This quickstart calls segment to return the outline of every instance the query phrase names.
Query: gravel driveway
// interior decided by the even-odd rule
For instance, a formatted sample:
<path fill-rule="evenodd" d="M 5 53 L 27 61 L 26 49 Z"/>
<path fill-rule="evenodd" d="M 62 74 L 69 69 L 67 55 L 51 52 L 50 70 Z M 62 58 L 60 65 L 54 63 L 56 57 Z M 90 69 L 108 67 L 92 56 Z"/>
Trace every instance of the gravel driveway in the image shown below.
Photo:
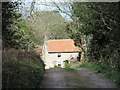
<path fill-rule="evenodd" d="M 60 68 L 55 68 L 57 69 L 52 69 L 46 70 L 46 71 L 43 81 L 42 80 L 40 88 L 115 88 L 116 86 L 102 74 L 99 73 L 99 74 L 84 68 L 76 69 L 78 70 L 73 70 L 71 71 Z"/>

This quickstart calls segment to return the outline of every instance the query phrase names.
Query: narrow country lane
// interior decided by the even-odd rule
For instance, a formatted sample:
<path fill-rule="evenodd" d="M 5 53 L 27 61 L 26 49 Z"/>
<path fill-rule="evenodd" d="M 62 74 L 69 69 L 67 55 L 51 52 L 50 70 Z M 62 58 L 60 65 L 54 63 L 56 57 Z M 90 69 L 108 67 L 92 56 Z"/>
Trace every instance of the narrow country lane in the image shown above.
<path fill-rule="evenodd" d="M 75 70 L 67 70 L 59 68 L 55 68 L 57 69 L 52 69 L 46 70 L 46 71 L 43 81 L 42 80 L 40 88 L 114 88 L 116 87 L 111 81 L 107 79 L 104 75 L 96 73 L 87 69 L 83 68 Z"/>

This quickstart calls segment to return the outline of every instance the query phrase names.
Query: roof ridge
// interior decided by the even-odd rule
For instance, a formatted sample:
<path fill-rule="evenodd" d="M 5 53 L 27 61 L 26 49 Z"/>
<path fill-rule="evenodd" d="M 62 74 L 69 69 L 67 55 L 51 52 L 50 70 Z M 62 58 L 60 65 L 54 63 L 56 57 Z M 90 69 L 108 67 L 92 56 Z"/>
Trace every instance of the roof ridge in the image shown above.
<path fill-rule="evenodd" d="M 54 41 L 65 40 L 74 40 L 72 39 L 51 39 L 47 41 Z"/>

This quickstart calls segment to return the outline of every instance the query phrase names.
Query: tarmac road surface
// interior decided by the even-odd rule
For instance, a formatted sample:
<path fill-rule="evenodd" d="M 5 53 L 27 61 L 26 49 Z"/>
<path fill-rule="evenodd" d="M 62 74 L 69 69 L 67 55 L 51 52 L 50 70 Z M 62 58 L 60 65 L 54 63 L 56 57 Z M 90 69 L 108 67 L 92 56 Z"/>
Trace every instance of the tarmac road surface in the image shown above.
<path fill-rule="evenodd" d="M 84 68 L 80 68 L 76 70 L 70 70 L 70 71 L 65 69 L 59 68 L 53 68 L 55 69 L 50 69 L 46 70 L 43 81 L 42 80 L 40 88 L 116 88 L 116 85 L 113 83 L 102 74 L 98 73 L 95 72 Z"/>

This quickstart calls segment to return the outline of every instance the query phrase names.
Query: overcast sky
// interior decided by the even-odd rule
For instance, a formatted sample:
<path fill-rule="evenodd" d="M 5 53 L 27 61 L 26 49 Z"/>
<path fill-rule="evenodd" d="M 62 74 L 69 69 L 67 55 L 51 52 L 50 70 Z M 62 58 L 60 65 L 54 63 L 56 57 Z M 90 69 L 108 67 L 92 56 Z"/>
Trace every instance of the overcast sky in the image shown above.
<path fill-rule="evenodd" d="M 34 10 L 37 11 L 35 10 L 40 11 L 51 11 L 56 10 L 58 9 L 54 6 L 50 4 L 52 3 L 51 0 L 35 0 L 35 5 Z M 31 3 L 33 0 L 21 0 L 23 4 L 23 9 L 22 7 L 21 11 L 23 15 L 23 16 L 27 16 L 28 14 L 26 10 L 26 9 L 30 9 Z M 70 19 L 70 17 L 65 14 L 61 12 L 59 12 L 66 20 Z M 55 1 L 57 3 L 62 3 L 63 1 L 64 0 L 52 0 Z M 62 8 L 61 6 L 61 9 L 65 10 L 63 9 L 69 10 L 66 8 Z M 49 5 L 50 6 L 42 5 L 45 4 Z M 66 2 L 68 0 L 65 1 Z"/>
<path fill-rule="evenodd" d="M 54 2 L 52 1 L 57 2 L 65 2 L 63 1 L 67 2 L 71 1 L 78 2 L 119 2 L 120 0 L 37 0 L 35 1 L 48 2 Z M 9 1 L 11 0 L 0 0 L 0 1 L 4 2 Z M 23 0 L 29 2 L 34 1 L 32 0 Z M 19 1 L 17 0 L 12 0 L 15 1 Z"/>
<path fill-rule="evenodd" d="M 51 11 L 56 10 L 56 7 L 55 7 L 51 5 L 49 4 L 53 2 L 59 3 L 64 2 L 69 2 L 73 1 L 76 2 L 74 1 L 81 2 L 117 2 L 120 0 L 35 0 L 35 5 L 34 10 L 41 11 Z M 19 0 L 23 2 L 23 9 L 22 7 L 21 11 L 24 16 L 27 15 L 27 11 L 26 10 L 27 8 L 30 9 L 31 3 L 33 0 Z M 61 12 L 60 13 L 64 18 L 68 20 L 70 17 L 65 14 Z M 48 4 L 51 6 L 41 5 L 43 4 Z M 13 0 L 16 1 L 20 1 L 18 0 Z M 66 10 L 70 11 L 67 9 L 66 9 Z"/>

